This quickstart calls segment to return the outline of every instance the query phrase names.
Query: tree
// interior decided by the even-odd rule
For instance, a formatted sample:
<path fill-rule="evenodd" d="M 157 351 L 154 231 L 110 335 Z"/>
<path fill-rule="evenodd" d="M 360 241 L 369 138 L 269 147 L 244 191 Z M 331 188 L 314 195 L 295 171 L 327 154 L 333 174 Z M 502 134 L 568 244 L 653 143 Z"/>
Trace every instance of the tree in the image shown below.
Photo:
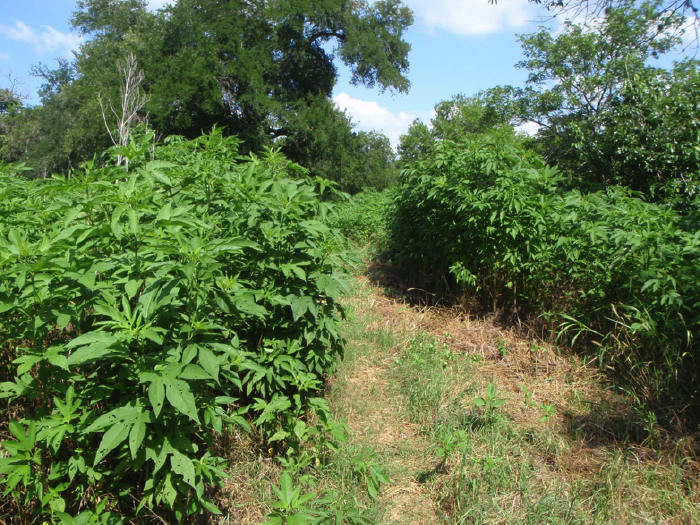
<path fill-rule="evenodd" d="M 616 0 L 529 0 L 530 2 L 544 6 L 552 14 L 552 18 L 561 17 L 592 22 L 605 16 L 611 8 L 616 7 Z M 691 33 L 694 37 L 691 43 L 687 43 L 688 47 L 694 46 L 696 50 L 700 42 L 700 8 L 694 0 L 665 0 L 661 5 L 661 11 L 665 13 L 671 13 L 678 16 L 686 22 L 679 29 L 679 34 Z M 497 3 L 497 0 L 489 0 L 490 3 Z"/>
<path fill-rule="evenodd" d="M 21 83 L 11 72 L 6 75 L 6 87 L 0 87 L 0 163 L 8 163 L 14 161 L 16 156 L 12 151 L 10 134 L 13 128 L 13 123 L 23 108 L 23 101 L 27 98 L 18 90 Z"/>
<path fill-rule="evenodd" d="M 6 114 L 22 106 L 24 100 L 28 98 L 27 94 L 23 93 L 20 87 L 23 83 L 9 71 L 5 76 L 5 87 L 0 88 L 0 115 Z"/>
<path fill-rule="evenodd" d="M 125 59 L 116 63 L 122 82 L 120 90 L 120 109 L 116 110 L 111 100 L 104 102 L 99 94 L 98 98 L 104 123 L 113 145 L 123 147 L 128 146 L 131 128 L 146 119 L 140 114 L 150 98 L 142 91 L 141 84 L 144 79 L 144 73 L 139 70 L 135 56 L 130 52 Z M 107 106 L 116 120 L 116 129 L 114 134 L 109 123 L 106 107 Z M 117 157 L 117 165 L 121 165 L 125 158 L 120 153 Z M 128 172 L 128 158 L 126 160 Z"/>
<path fill-rule="evenodd" d="M 431 151 L 434 140 L 429 127 L 421 119 L 414 119 L 406 134 L 401 135 L 398 148 L 399 157 L 401 163 L 404 167 L 413 162 L 415 162 L 426 155 Z"/>
<path fill-rule="evenodd" d="M 399 171 L 396 160 L 396 155 L 391 145 L 389 138 L 382 134 L 377 132 L 361 132 L 356 133 L 360 147 L 358 156 L 361 161 L 361 168 L 359 172 L 363 187 L 371 187 L 379 189 L 384 189 L 389 187 L 396 183 L 398 179 Z"/>
<path fill-rule="evenodd" d="M 32 75 L 43 79 L 44 83 L 38 91 L 43 103 L 28 112 L 23 112 L 22 119 L 17 125 L 17 134 L 23 137 L 22 158 L 39 174 L 47 175 L 52 172 L 65 172 L 77 166 L 84 160 L 107 148 L 110 142 L 102 121 L 97 95 L 100 90 L 98 86 L 77 82 L 81 77 L 74 64 L 64 59 L 59 59 L 59 67 L 53 70 L 41 64 L 32 68 Z"/>
<path fill-rule="evenodd" d="M 300 111 L 290 112 L 291 119 L 279 124 L 289 131 L 289 135 L 281 138 L 276 142 L 290 159 L 308 168 L 312 176 L 320 176 L 338 183 L 343 191 L 355 193 L 366 187 L 384 188 L 393 183 L 397 176 L 397 169 L 395 165 L 395 155 L 388 138 L 377 132 L 355 132 L 350 117 L 325 96 L 320 95 L 311 99 L 309 106 Z"/>
<path fill-rule="evenodd" d="M 647 1 L 636 7 L 630 0 L 626 0 L 607 11 L 605 17 L 594 24 L 576 24 L 568 21 L 562 32 L 555 36 L 545 27 L 530 35 L 520 35 L 525 57 L 517 66 L 528 70 L 530 74 L 524 88 L 498 87 L 489 92 L 489 99 L 500 105 L 500 114 L 513 116 L 516 122 L 533 121 L 540 125 L 539 142 L 548 161 L 555 162 L 586 179 L 599 182 L 608 182 L 610 172 L 609 167 L 598 150 L 599 138 L 604 131 L 603 118 L 617 102 L 628 79 L 647 70 L 649 60 L 669 51 L 680 42 L 676 33 L 683 23 L 682 17 L 676 13 L 663 11 L 660 0 Z"/>
<path fill-rule="evenodd" d="M 647 68 L 627 80 L 619 98 L 610 110 L 601 118 L 602 134 L 599 141 L 599 151 L 610 170 L 610 183 L 623 184 L 642 192 L 652 199 L 669 201 L 682 207 L 697 195 L 700 176 L 700 62 L 690 60 L 679 63 L 670 71 Z"/>
<path fill-rule="evenodd" d="M 329 99 L 338 76 L 334 61 L 339 60 L 351 67 L 353 83 L 400 92 L 408 91 L 409 85 L 407 78 L 409 44 L 403 40 L 403 32 L 413 21 L 412 12 L 397 0 L 380 0 L 371 4 L 363 0 L 181 0 L 155 14 L 148 13 L 142 0 L 81 0 L 71 22 L 78 31 L 90 37 L 77 55 L 76 66 L 79 76 L 67 91 L 75 93 L 86 92 L 86 86 L 99 86 L 104 93 L 116 93 L 119 82 L 112 65 L 132 52 L 144 73 L 143 89 L 151 98 L 146 107 L 151 125 L 162 135 L 176 134 L 194 138 L 217 124 L 244 140 L 244 150 L 257 150 L 282 137 L 289 139 L 304 126 L 295 124 L 295 119 L 304 120 L 302 113 L 318 111 L 317 96 Z"/>
<path fill-rule="evenodd" d="M 401 160 L 404 165 L 418 160 L 428 154 L 433 148 L 436 142 L 447 140 L 458 142 L 470 139 L 475 135 L 487 133 L 500 126 L 508 125 L 510 118 L 498 110 L 486 93 L 480 92 L 473 96 L 458 94 L 448 100 L 442 101 L 435 105 L 435 117 L 431 119 L 430 128 L 419 119 L 414 120 L 407 133 L 401 137 L 398 149 Z"/>
<path fill-rule="evenodd" d="M 63 154 L 63 144 L 68 136 L 66 122 L 56 121 L 54 111 L 56 107 L 43 106 L 27 107 L 22 104 L 23 96 L 18 96 L 17 83 L 10 81 L 10 87 L 0 91 L 0 161 L 5 162 L 14 162 L 23 161 L 33 168 L 37 174 L 45 174 L 52 168 L 59 165 L 65 168 L 69 165 Z M 50 72 L 41 91 L 42 95 L 47 95 L 69 75 L 68 68 L 63 68 L 66 62 L 60 62 L 58 70 Z M 43 77 L 44 69 L 42 65 L 33 68 L 33 74 Z"/>
<path fill-rule="evenodd" d="M 473 96 L 466 96 L 462 94 L 455 95 L 452 99 L 438 103 L 435 107 L 435 116 L 432 120 L 433 135 L 439 139 L 460 140 L 467 134 L 481 134 L 489 131 L 496 127 L 508 122 L 490 103 L 486 98 L 484 93 L 478 93 Z"/>

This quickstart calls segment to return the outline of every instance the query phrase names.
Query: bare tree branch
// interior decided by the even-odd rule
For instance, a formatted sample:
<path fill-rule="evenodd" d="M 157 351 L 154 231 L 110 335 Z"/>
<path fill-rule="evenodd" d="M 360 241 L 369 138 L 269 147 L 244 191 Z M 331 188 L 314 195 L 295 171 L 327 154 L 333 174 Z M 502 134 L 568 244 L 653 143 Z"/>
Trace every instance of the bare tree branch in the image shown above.
<path fill-rule="evenodd" d="M 10 102 L 14 100 L 18 102 L 29 98 L 29 94 L 27 92 L 23 92 L 20 88 L 24 83 L 14 76 L 10 69 L 3 77 L 6 81 L 7 87 L 0 88 L 0 104 Z"/>
<path fill-rule="evenodd" d="M 140 113 L 151 98 L 140 87 L 145 77 L 143 71 L 139 70 L 136 58 L 133 53 L 129 53 L 126 58 L 117 62 L 117 67 L 122 83 L 120 89 L 120 106 L 118 111 L 110 99 L 104 102 L 101 93 L 97 94 L 103 119 L 113 145 L 123 147 L 128 145 L 131 129 L 137 124 L 144 121 L 148 118 Z M 116 120 L 116 131 L 113 133 L 109 123 L 108 113 L 105 106 L 107 106 Z M 128 170 L 128 159 L 118 154 L 117 159 L 117 166 L 125 162 Z"/>

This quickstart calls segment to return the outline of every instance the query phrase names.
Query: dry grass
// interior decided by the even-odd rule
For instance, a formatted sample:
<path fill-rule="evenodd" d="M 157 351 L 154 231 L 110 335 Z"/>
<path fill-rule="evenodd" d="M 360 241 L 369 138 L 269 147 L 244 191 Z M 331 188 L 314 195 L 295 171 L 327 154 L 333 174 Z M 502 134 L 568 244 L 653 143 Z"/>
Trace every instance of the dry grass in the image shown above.
<path fill-rule="evenodd" d="M 342 367 L 330 386 L 336 415 L 347 418 L 355 440 L 374 446 L 394 476 L 392 486 L 386 489 L 380 501 L 387 506 L 382 523 L 538 523 L 538 512 L 549 511 L 547 523 L 696 523 L 700 490 L 697 434 L 672 435 L 652 422 L 645 424 L 631 400 L 616 393 L 599 369 L 536 338 L 528 337 L 520 327 L 506 328 L 494 318 L 476 319 L 455 308 L 413 307 L 384 293 L 364 276 L 358 277 L 360 291 L 351 298 L 356 327 L 364 336 L 350 338 L 350 344 L 356 346 L 356 358 Z M 468 463 L 457 454 L 442 465 L 435 455 L 438 428 L 448 427 L 460 413 L 462 418 L 470 414 L 473 432 Z M 425 376 L 418 365 L 415 377 L 402 378 L 399 364 L 422 337 L 439 352 L 446 350 L 451 356 L 441 370 Z M 427 420 L 413 417 L 409 390 L 421 382 L 440 383 L 439 400 Z M 472 402 L 492 382 L 504 404 L 498 408 L 498 423 L 482 425 L 484 415 Z M 465 509 L 454 486 L 460 476 L 475 483 L 474 496 L 490 502 L 481 509 Z M 392 340 L 381 352 L 376 338 Z M 547 419 L 543 406 L 554 412 Z M 495 466 L 488 461 L 500 458 Z"/>
<path fill-rule="evenodd" d="M 431 458 L 431 443 L 422 435 L 420 426 L 401 417 L 404 399 L 397 391 L 392 379 L 392 368 L 411 333 L 420 330 L 408 309 L 402 309 L 370 287 L 366 279 L 361 278 L 358 292 L 351 297 L 355 328 L 348 335 L 348 352 L 352 357 L 343 363 L 329 385 L 331 406 L 336 416 L 348 422 L 352 443 L 357 447 L 373 449 L 392 480 L 391 485 L 383 491 L 377 503 L 383 508 L 383 523 L 418 524 L 439 523 L 435 504 L 431 499 L 425 486 L 417 482 L 415 476 Z M 388 315 L 393 311 L 398 315 Z"/>

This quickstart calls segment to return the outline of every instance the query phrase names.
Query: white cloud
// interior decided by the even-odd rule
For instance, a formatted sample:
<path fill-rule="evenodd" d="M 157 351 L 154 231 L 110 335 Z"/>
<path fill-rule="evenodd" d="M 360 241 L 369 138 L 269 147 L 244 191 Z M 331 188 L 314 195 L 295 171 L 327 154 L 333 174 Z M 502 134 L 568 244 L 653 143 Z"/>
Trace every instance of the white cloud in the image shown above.
<path fill-rule="evenodd" d="M 537 133 L 541 126 L 535 122 L 529 121 L 516 126 L 516 130 L 531 136 L 533 136 Z"/>
<path fill-rule="evenodd" d="M 357 124 L 356 129 L 363 131 L 378 131 L 384 133 L 390 140 L 395 148 L 398 144 L 400 135 L 405 134 L 414 119 L 419 118 L 427 121 L 435 115 L 433 111 L 424 111 L 413 113 L 400 112 L 396 114 L 374 102 L 356 99 L 343 92 L 336 96 L 334 100 L 341 110 L 345 110 Z"/>
<path fill-rule="evenodd" d="M 0 52 L 0 60 L 9 60 L 10 56 L 9 53 Z"/>
<path fill-rule="evenodd" d="M 57 52 L 62 56 L 70 56 L 72 51 L 77 50 L 83 38 L 75 34 L 63 33 L 50 26 L 42 26 L 44 30 L 37 30 L 20 21 L 15 21 L 15 25 L 11 27 L 0 23 L 0 35 L 4 35 L 11 40 L 28 44 L 33 45 L 36 53 L 41 54 L 49 52 Z"/>
<path fill-rule="evenodd" d="M 485 0 L 406 0 L 406 4 L 413 10 L 417 17 L 418 21 L 432 29 L 440 28 L 449 32 L 462 35 L 485 34 L 508 28 L 514 28 L 519 27 L 537 18 L 538 8 L 526 0 L 505 0 L 492 4 Z"/>

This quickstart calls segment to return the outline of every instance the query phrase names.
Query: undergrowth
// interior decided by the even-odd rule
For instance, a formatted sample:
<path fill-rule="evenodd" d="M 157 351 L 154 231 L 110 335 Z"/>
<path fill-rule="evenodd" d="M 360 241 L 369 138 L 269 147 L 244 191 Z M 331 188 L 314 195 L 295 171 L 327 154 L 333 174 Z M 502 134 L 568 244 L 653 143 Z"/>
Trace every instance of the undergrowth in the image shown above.
<path fill-rule="evenodd" d="M 569 406 L 538 401 L 526 387 L 515 390 L 512 381 L 500 372 L 483 379 L 489 368 L 468 356 L 449 353 L 439 340 L 423 335 L 411 341 L 397 363 L 395 374 L 406 402 L 405 415 L 409 420 L 420 422 L 423 432 L 434 442 L 435 466 L 417 474 L 417 478 L 428 485 L 446 523 L 553 523 L 694 523 L 700 519 L 696 456 L 672 459 L 662 455 L 656 457 L 648 448 L 609 441 L 605 447 L 591 439 L 577 439 L 575 418 L 555 418 L 556 412 L 573 410 Z M 512 418 L 521 410 L 529 410 L 529 422 Z M 597 426 L 606 426 L 604 414 L 596 414 Z"/>
<path fill-rule="evenodd" d="M 586 194 L 565 189 L 563 175 L 512 136 L 493 133 L 463 143 L 441 142 L 430 155 L 404 170 L 389 225 L 390 256 L 407 283 L 427 290 L 464 298 L 463 304 L 478 313 L 501 312 L 513 323 L 546 324 L 560 342 L 572 344 L 596 357 L 600 366 L 616 373 L 622 387 L 669 420 L 679 415 L 691 425 L 700 418 L 700 353 L 697 341 L 700 331 L 700 236 L 696 203 L 682 214 L 665 205 L 646 202 L 638 195 L 619 187 Z"/>
<path fill-rule="evenodd" d="M 117 152 L 129 159 L 128 167 L 88 163 L 70 176 L 31 181 L 8 175 L 0 177 L 0 345 L 4 354 L 0 395 L 6 402 L 2 420 L 3 450 L 0 467 L 5 517 L 10 523 L 118 523 L 124 520 L 182 522 L 192 515 L 221 513 L 211 498 L 227 477 L 225 459 L 212 453 L 214 437 L 242 428 L 256 436 L 257 447 L 293 462 L 322 461 L 344 437 L 343 425 L 334 420 L 321 394 L 327 375 L 333 370 L 344 345 L 337 323 L 344 311 L 336 301 L 344 285 L 338 238 L 323 222 L 332 207 L 322 195 L 334 191 L 325 181 L 309 179 L 303 169 L 270 150 L 259 157 L 239 158 L 238 141 L 215 131 L 191 142 L 172 136 L 152 153 L 150 135 Z M 299 447 L 314 443 L 314 456 L 299 455 Z"/>

